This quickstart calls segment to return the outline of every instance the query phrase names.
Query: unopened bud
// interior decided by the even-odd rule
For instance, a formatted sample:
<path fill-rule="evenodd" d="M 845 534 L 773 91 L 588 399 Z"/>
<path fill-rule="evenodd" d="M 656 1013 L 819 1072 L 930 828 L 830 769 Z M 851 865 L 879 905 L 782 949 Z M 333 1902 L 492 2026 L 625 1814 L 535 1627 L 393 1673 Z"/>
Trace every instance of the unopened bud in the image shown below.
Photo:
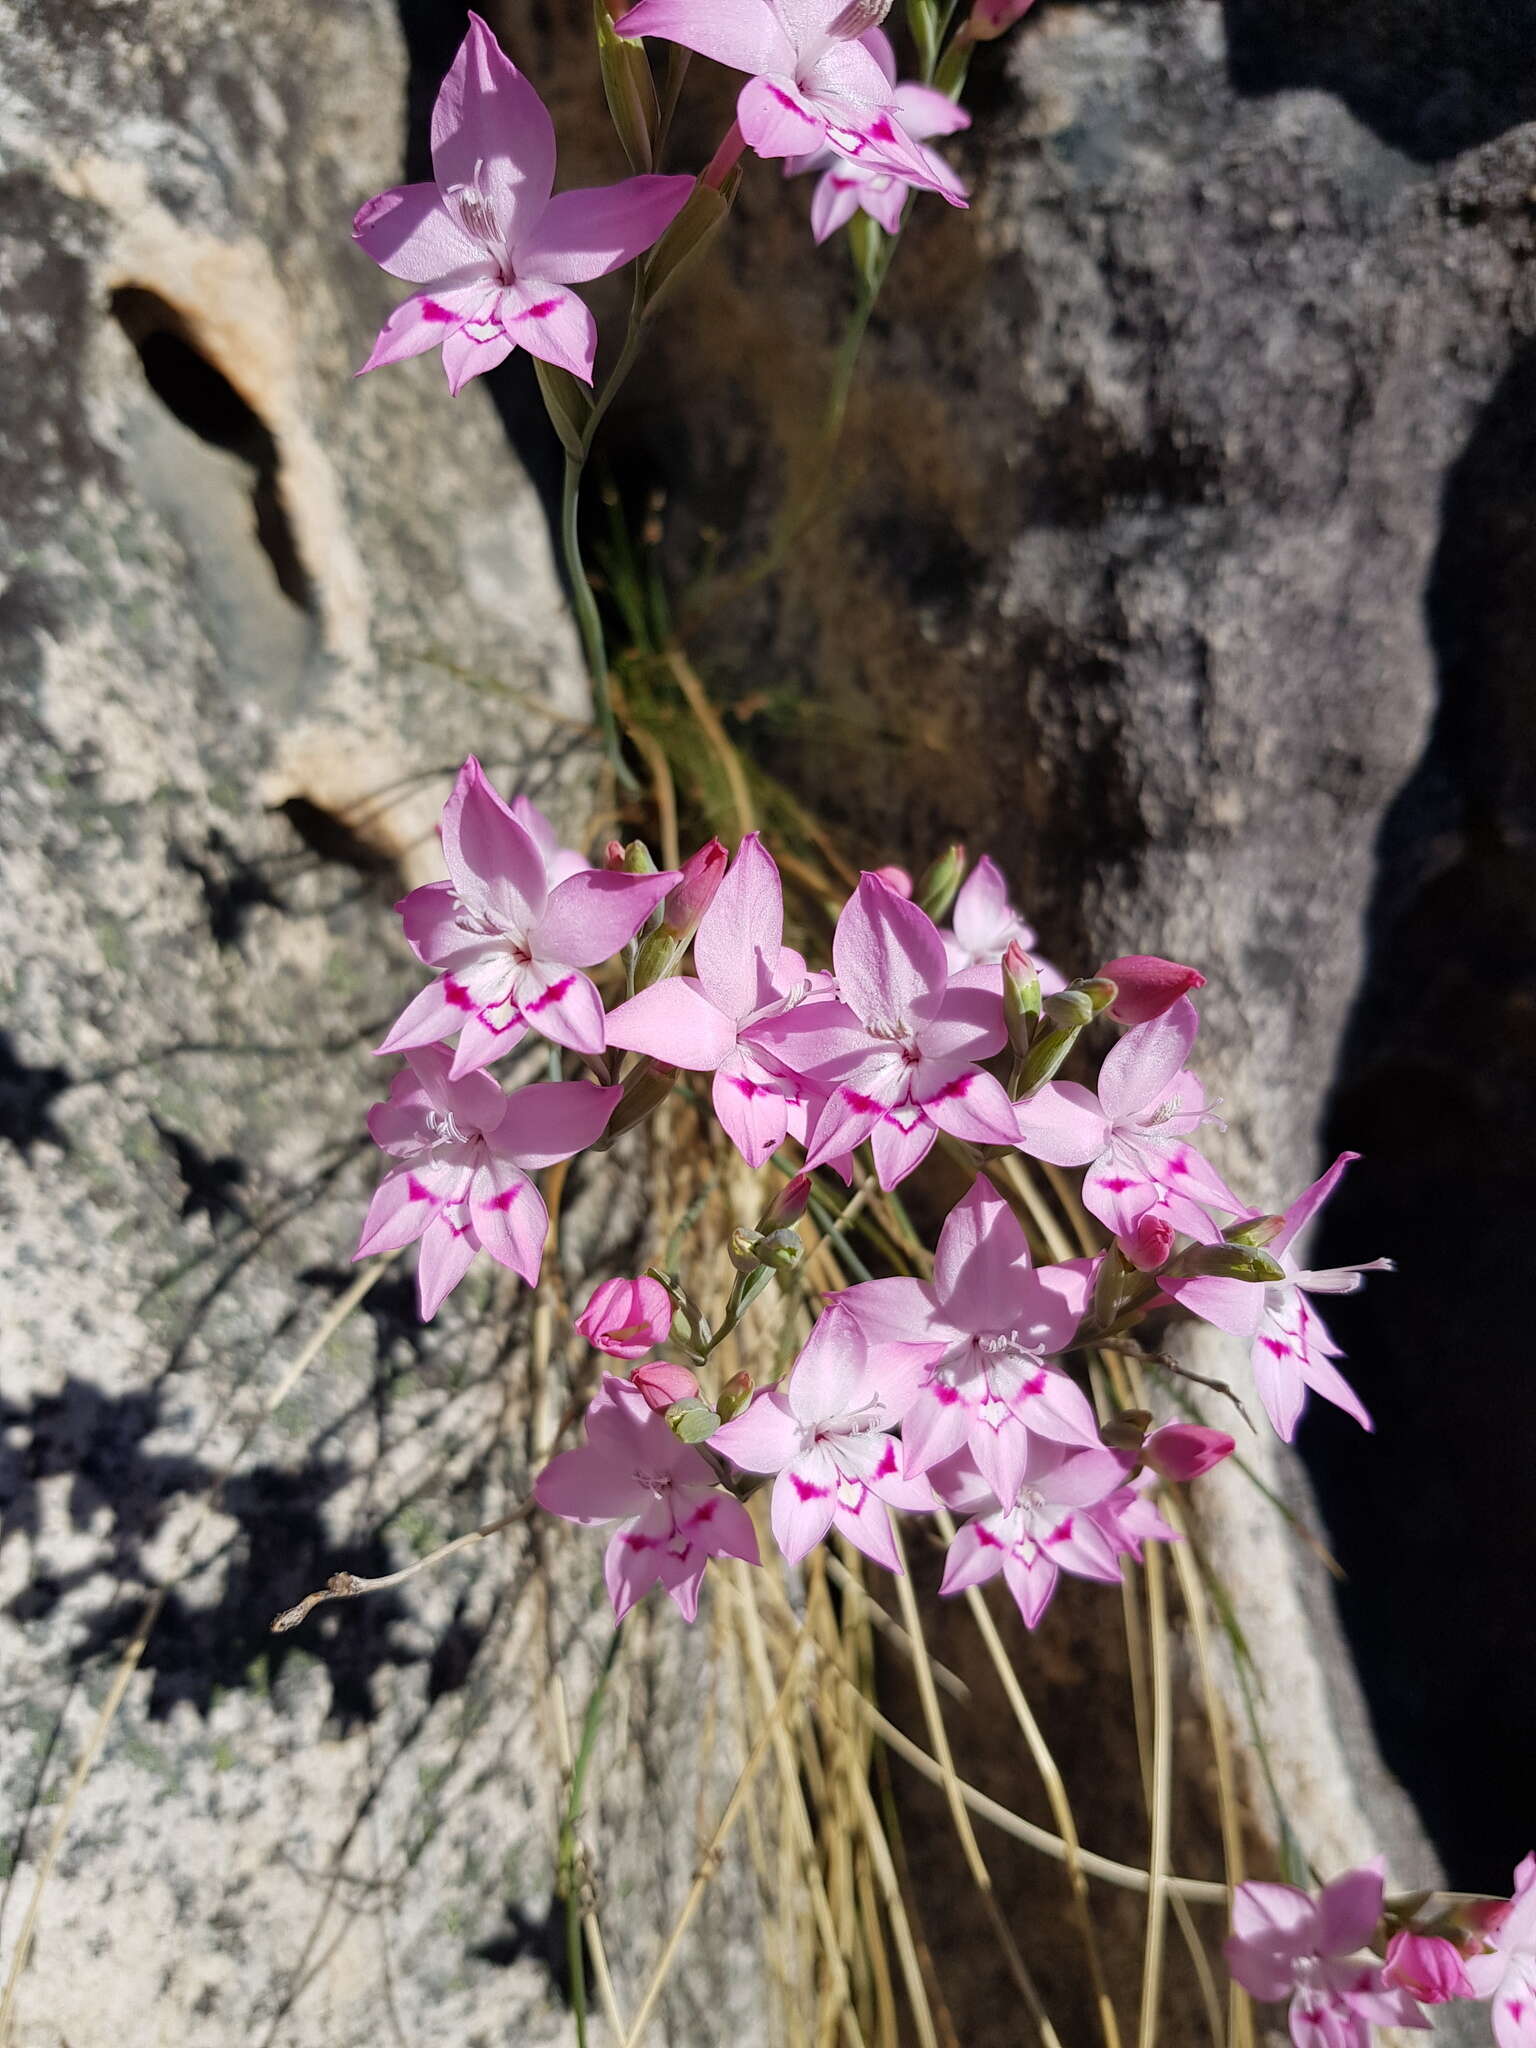
<path fill-rule="evenodd" d="M 659 127 L 659 110 L 648 59 L 641 41 L 625 39 L 616 29 L 605 0 L 593 0 L 601 75 L 611 118 L 633 171 L 647 174 L 653 169 L 655 141 Z"/>
<path fill-rule="evenodd" d="M 936 923 L 942 922 L 948 915 L 965 874 L 968 855 L 963 844 L 956 842 L 946 848 L 924 874 L 916 889 L 915 899 L 922 910 Z"/>
<path fill-rule="evenodd" d="M 731 1264 L 738 1273 L 747 1274 L 757 1270 L 760 1263 L 758 1256 L 758 1247 L 762 1240 L 761 1235 L 757 1230 L 740 1227 L 732 1232 L 727 1249 Z"/>
<path fill-rule="evenodd" d="M 1123 1233 L 1116 1240 L 1118 1246 L 1130 1263 L 1143 1273 L 1159 1272 L 1172 1255 L 1175 1239 L 1174 1229 L 1167 1219 L 1146 1214 L 1139 1218 L 1131 1230 Z"/>
<path fill-rule="evenodd" d="M 677 1079 L 677 1069 L 643 1058 L 625 1078 L 620 1101 L 606 1129 L 591 1149 L 601 1151 L 609 1149 L 616 1140 L 648 1119 L 672 1091 Z"/>
<path fill-rule="evenodd" d="M 1101 975 L 1080 980 L 1073 984 L 1074 988 L 1089 999 L 1095 1016 L 1107 1009 L 1112 1008 L 1118 993 L 1118 985 L 1111 979 Z"/>
<path fill-rule="evenodd" d="M 1284 1219 L 1276 1215 L 1258 1215 L 1228 1226 L 1222 1235 L 1229 1244 L 1260 1248 L 1270 1243 L 1284 1226 Z"/>
<path fill-rule="evenodd" d="M 1177 1257 L 1167 1269 L 1167 1277 L 1177 1280 L 1196 1277 L 1230 1279 L 1259 1284 L 1277 1284 L 1285 1281 L 1284 1269 L 1268 1254 L 1259 1248 L 1223 1243 L 1216 1245 L 1197 1245 L 1189 1247 Z"/>
<path fill-rule="evenodd" d="M 668 978 L 680 962 L 683 950 L 683 945 L 663 930 L 658 929 L 648 933 L 641 941 L 635 959 L 633 986 L 636 994 Z"/>
<path fill-rule="evenodd" d="M 1099 1435 L 1106 1447 L 1139 1457 L 1144 1439 L 1152 1421 L 1151 1412 L 1143 1410 L 1125 1410 L 1115 1415 L 1100 1425 Z"/>
<path fill-rule="evenodd" d="M 602 865 L 604 870 L 612 872 L 623 872 L 625 865 L 625 849 L 622 843 L 615 839 L 607 841 L 603 850 Z"/>
<path fill-rule="evenodd" d="M 1162 1425 L 1147 1436 L 1141 1448 L 1141 1462 L 1169 1481 L 1184 1483 L 1198 1477 L 1232 1454 L 1236 1447 L 1234 1438 L 1224 1432 L 1199 1425 L 1175 1422 Z"/>
<path fill-rule="evenodd" d="M 1042 1003 L 1042 1013 L 1052 1025 L 1061 1030 L 1080 1030 L 1092 1021 L 1095 1011 L 1091 996 L 1080 988 L 1066 988 L 1045 997 Z"/>
<path fill-rule="evenodd" d="M 1017 940 L 1010 942 L 1002 961 L 1004 1012 L 1010 1046 L 1019 1057 L 1027 1055 L 1035 1021 L 1040 1016 L 1042 999 L 1040 983 L 1033 962 Z"/>
<path fill-rule="evenodd" d="M 972 11 L 962 31 L 970 41 L 983 41 L 997 38 L 1024 16 L 1034 0 L 974 0 Z"/>
<path fill-rule="evenodd" d="M 622 848 L 622 870 L 633 875 L 649 875 L 659 872 L 649 850 L 642 841 L 634 840 Z"/>
<path fill-rule="evenodd" d="M 802 1173 L 791 1178 L 772 1200 L 759 1219 L 757 1227 L 760 1231 L 771 1232 L 783 1229 L 798 1222 L 808 1207 L 813 1183 L 811 1175 Z"/>
<path fill-rule="evenodd" d="M 547 414 L 566 452 L 578 461 L 585 456 L 585 435 L 592 411 L 591 401 L 586 389 L 571 372 L 535 357 L 536 376 Z"/>
<path fill-rule="evenodd" d="M 1101 1331 L 1113 1329 L 1118 1321 L 1125 1283 L 1129 1270 L 1127 1261 L 1117 1246 L 1112 1245 L 1105 1252 L 1098 1263 L 1092 1303 L 1094 1325 Z"/>
<path fill-rule="evenodd" d="M 1080 1034 L 1081 1025 L 1053 1027 L 1041 1031 L 1035 1036 L 1024 1062 L 1018 1090 L 1018 1099 L 1026 1099 L 1054 1077 L 1063 1064 Z M 1046 1005 L 1055 998 L 1046 998 Z"/>
<path fill-rule="evenodd" d="M 725 174 L 719 186 L 702 178 L 652 250 L 646 262 L 644 277 L 644 302 L 647 315 L 710 244 L 728 217 L 741 177 L 739 166 Z"/>
<path fill-rule="evenodd" d="M 888 865 L 870 871 L 874 878 L 882 882 L 895 893 L 908 900 L 912 899 L 914 888 L 912 877 L 905 869 L 894 865 Z"/>
<path fill-rule="evenodd" d="M 712 839 L 684 862 L 677 882 L 664 900 L 661 929 L 682 943 L 692 937 L 700 919 L 713 900 L 725 875 L 729 858 L 725 847 L 716 837 Z"/>
<path fill-rule="evenodd" d="M 760 1264 L 780 1272 L 791 1270 L 800 1263 L 804 1255 L 804 1247 L 797 1233 L 792 1229 L 780 1229 L 763 1237 L 757 1248 L 757 1258 Z"/>
<path fill-rule="evenodd" d="M 1118 992 L 1109 1006 L 1110 1015 L 1123 1025 L 1134 1026 L 1161 1016 L 1180 998 L 1205 985 L 1205 977 L 1194 968 L 1153 956 L 1121 956 L 1104 964 L 1098 976 L 1115 982 Z"/>
<path fill-rule="evenodd" d="M 691 1397 L 675 1402 L 666 1412 L 666 1420 L 669 1428 L 683 1443 L 696 1444 L 705 1441 L 719 1428 L 721 1420 L 716 1410 L 701 1398 Z"/>
<path fill-rule="evenodd" d="M 730 1377 L 721 1389 L 717 1399 L 716 1407 L 721 1422 L 728 1422 L 745 1409 L 752 1397 L 754 1389 L 753 1376 L 743 1369 Z"/>
<path fill-rule="evenodd" d="M 693 1372 L 685 1366 L 664 1361 L 652 1361 L 636 1367 L 631 1377 L 631 1383 L 641 1391 L 648 1406 L 654 1411 L 664 1413 L 676 1403 L 699 1396 L 699 1384 Z"/>

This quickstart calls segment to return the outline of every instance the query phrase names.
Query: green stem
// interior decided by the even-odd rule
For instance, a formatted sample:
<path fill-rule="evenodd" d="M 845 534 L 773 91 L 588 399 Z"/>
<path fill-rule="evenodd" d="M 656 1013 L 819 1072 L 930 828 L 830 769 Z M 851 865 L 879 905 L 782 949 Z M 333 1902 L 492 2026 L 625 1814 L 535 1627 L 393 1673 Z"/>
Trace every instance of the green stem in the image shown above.
<path fill-rule="evenodd" d="M 584 460 L 567 451 L 562 495 L 561 528 L 562 552 L 581 638 L 603 745 L 621 787 L 634 791 L 639 785 L 622 756 L 612 702 L 605 639 L 597 603 L 583 563 L 579 534 L 580 491 L 585 467 Z"/>
<path fill-rule="evenodd" d="M 587 2048 L 585 1959 L 583 1941 L 580 1874 L 578 1868 L 578 1835 L 585 1784 L 599 1731 L 607 1683 L 617 1661 L 622 1636 L 616 1627 L 585 1712 L 580 1746 L 573 1763 L 565 1812 L 561 1823 L 559 1853 L 559 1883 L 565 1902 L 567 1964 L 578 2048 Z"/>

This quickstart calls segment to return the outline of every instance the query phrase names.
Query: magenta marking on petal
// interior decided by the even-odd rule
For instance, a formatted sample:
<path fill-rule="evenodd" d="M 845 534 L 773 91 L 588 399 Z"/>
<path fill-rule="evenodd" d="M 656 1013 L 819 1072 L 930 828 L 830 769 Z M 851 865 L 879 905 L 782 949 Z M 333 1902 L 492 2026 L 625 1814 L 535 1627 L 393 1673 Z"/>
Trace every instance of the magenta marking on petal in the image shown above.
<path fill-rule="evenodd" d="M 1040 1372 L 1022 1385 L 1020 1389 L 1021 1396 L 1038 1396 L 1045 1391 L 1048 1380 L 1048 1374 L 1043 1367 Z"/>
<path fill-rule="evenodd" d="M 450 978 L 444 977 L 442 986 L 445 1000 L 454 1007 L 471 1012 L 475 1007 L 474 1001 L 463 986 Z"/>
<path fill-rule="evenodd" d="M 892 1476 L 897 1469 L 894 1440 L 888 1438 L 880 1460 L 872 1476 L 877 1479 Z"/>
<path fill-rule="evenodd" d="M 797 1495 L 802 1502 L 828 1497 L 830 1489 L 805 1481 L 795 1474 L 790 1474 L 791 1483 Z"/>
<path fill-rule="evenodd" d="M 430 322 L 452 324 L 460 318 L 458 314 L 434 301 L 423 298 L 420 302 L 419 308 L 422 318 Z"/>
<path fill-rule="evenodd" d="M 563 301 L 557 297 L 539 302 L 513 315 L 513 324 L 532 319 L 540 319 L 547 318 L 559 308 Z"/>
<path fill-rule="evenodd" d="M 993 1533 L 982 1523 L 974 1523 L 978 1544 L 982 1547 L 1002 1550 L 1007 1548 L 1006 1544 Z"/>
<path fill-rule="evenodd" d="M 1189 1165 L 1181 1154 L 1175 1153 L 1170 1155 L 1166 1165 L 1170 1175 L 1188 1175 L 1190 1171 Z"/>
<path fill-rule="evenodd" d="M 961 1399 L 958 1388 L 944 1380 L 936 1380 L 930 1384 L 928 1390 L 941 1405 L 947 1406 L 952 1405 Z"/>
<path fill-rule="evenodd" d="M 1277 1358 L 1285 1358 L 1293 1355 L 1290 1344 L 1281 1339 L 1274 1338 L 1266 1335 L 1261 1337 L 1261 1344 Z"/>
<path fill-rule="evenodd" d="M 1073 1517 L 1069 1514 L 1057 1527 L 1048 1533 L 1045 1542 L 1053 1544 L 1070 1540 L 1072 1534 L 1074 1523 Z"/>
<path fill-rule="evenodd" d="M 882 114 L 870 127 L 869 132 L 871 138 L 883 142 L 894 142 L 896 138 L 888 117 Z"/>
<path fill-rule="evenodd" d="M 530 1016 L 559 1001 L 574 986 L 577 976 L 572 974 L 549 986 L 529 1004 L 523 1006 L 525 1014 Z"/>
<path fill-rule="evenodd" d="M 695 1527 L 713 1520 L 719 1502 L 713 1496 L 701 1503 L 689 1519 L 688 1527 Z"/>
<path fill-rule="evenodd" d="M 975 1070 L 970 1070 L 948 1083 L 935 1094 L 927 1099 L 922 1107 L 926 1109 L 934 1103 L 963 1098 L 969 1091 L 976 1077 Z"/>
<path fill-rule="evenodd" d="M 625 1546 L 634 1551 L 643 1551 L 659 1547 L 658 1540 L 639 1532 L 624 1532 L 622 1539 Z"/>
<path fill-rule="evenodd" d="M 410 1175 L 407 1182 L 407 1191 L 408 1199 L 413 1202 L 430 1202 L 434 1199 L 429 1189 L 424 1186 L 415 1176 Z"/>
<path fill-rule="evenodd" d="M 775 1094 L 775 1090 L 743 1076 L 728 1075 L 722 1077 L 726 1084 L 735 1088 L 747 1099 Z"/>
<path fill-rule="evenodd" d="M 848 1106 L 860 1114 L 884 1114 L 886 1106 L 871 1098 L 860 1094 L 849 1088 L 844 1087 L 838 1091 Z"/>
<path fill-rule="evenodd" d="M 767 88 L 771 96 L 782 106 L 797 114 L 802 113 L 795 99 L 768 81 Z"/>
<path fill-rule="evenodd" d="M 1518 2023 L 1521 2019 L 1525 2010 L 1525 2003 L 1523 1999 L 1511 1998 L 1506 2001 L 1506 2008 L 1513 2020 Z"/>
<path fill-rule="evenodd" d="M 1133 1178 L 1116 1177 L 1104 1179 L 1101 1184 L 1108 1192 L 1119 1193 L 1128 1191 L 1141 1184 Z"/>
<path fill-rule="evenodd" d="M 514 1184 L 498 1192 L 486 1206 L 493 1211 L 505 1212 L 511 1208 L 521 1192 L 520 1185 Z"/>

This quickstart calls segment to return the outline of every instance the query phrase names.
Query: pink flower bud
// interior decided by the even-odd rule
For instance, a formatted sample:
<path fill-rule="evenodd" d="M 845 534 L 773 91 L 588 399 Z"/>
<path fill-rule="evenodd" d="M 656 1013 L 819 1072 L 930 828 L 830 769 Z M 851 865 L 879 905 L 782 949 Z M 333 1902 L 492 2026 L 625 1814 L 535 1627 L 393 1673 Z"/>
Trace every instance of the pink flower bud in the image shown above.
<path fill-rule="evenodd" d="M 640 1390 L 649 1408 L 654 1411 L 663 1413 L 680 1401 L 699 1397 L 699 1384 L 695 1375 L 686 1366 L 659 1361 L 652 1361 L 637 1367 L 631 1377 L 632 1384 Z"/>
<path fill-rule="evenodd" d="M 1168 1262 L 1174 1247 L 1175 1233 L 1167 1219 L 1146 1214 L 1138 1219 L 1133 1229 L 1116 1240 L 1119 1247 L 1131 1264 L 1143 1272 L 1157 1272 Z"/>
<path fill-rule="evenodd" d="M 1034 0 L 975 0 L 967 25 L 967 40 L 980 41 L 993 39 L 1001 35 L 1029 10 Z"/>
<path fill-rule="evenodd" d="M 1193 1424 L 1169 1423 L 1154 1430 L 1147 1436 L 1141 1448 L 1141 1461 L 1165 1478 L 1177 1482 L 1193 1480 L 1219 1463 L 1235 1450 L 1235 1439 L 1217 1430 Z"/>
<path fill-rule="evenodd" d="M 1391 1938 L 1386 1953 L 1384 1981 L 1394 1987 L 1404 1989 L 1423 2004 L 1440 2004 L 1455 1998 L 1469 1998 L 1476 1995 L 1455 1945 L 1449 1939 L 1402 1930 Z"/>
<path fill-rule="evenodd" d="M 1205 986 L 1205 977 L 1194 968 L 1152 956 L 1124 956 L 1105 963 L 1098 971 L 1098 978 L 1115 982 L 1118 992 L 1108 1011 L 1121 1024 L 1135 1026 L 1161 1016 L 1181 997 Z"/>
<path fill-rule="evenodd" d="M 913 881 L 909 872 L 899 866 L 889 865 L 870 871 L 872 875 L 901 897 L 910 900 L 913 893 Z"/>
<path fill-rule="evenodd" d="M 662 928 L 674 938 L 681 939 L 691 936 L 704 912 L 708 909 L 725 875 L 729 857 L 723 844 L 715 837 L 683 862 L 681 878 L 664 900 Z"/>
<path fill-rule="evenodd" d="M 623 844 L 614 838 L 605 843 L 603 855 L 603 866 L 605 870 L 613 872 L 623 872 L 625 865 L 625 850 Z"/>
<path fill-rule="evenodd" d="M 801 1173 L 791 1178 L 773 1199 L 759 1220 L 757 1227 L 759 1232 L 770 1233 L 793 1225 L 802 1217 L 808 1206 L 812 1189 L 812 1175 Z"/>
<path fill-rule="evenodd" d="M 603 1283 L 594 1290 L 575 1326 L 595 1348 L 622 1359 L 639 1359 L 669 1335 L 672 1318 L 672 1303 L 666 1289 L 654 1279 L 645 1276 L 637 1279 L 617 1278 Z"/>

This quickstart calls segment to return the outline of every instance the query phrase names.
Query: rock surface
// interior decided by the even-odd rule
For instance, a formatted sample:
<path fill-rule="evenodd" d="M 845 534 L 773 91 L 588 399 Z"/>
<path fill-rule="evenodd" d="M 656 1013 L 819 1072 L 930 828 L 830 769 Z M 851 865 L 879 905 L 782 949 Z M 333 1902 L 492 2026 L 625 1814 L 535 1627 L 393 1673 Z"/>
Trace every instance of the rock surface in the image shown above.
<path fill-rule="evenodd" d="M 405 76 L 395 21 L 385 5 L 57 4 L 0 10 L 0 433 L 8 485 L 0 512 L 0 829 L 7 881 L 0 913 L 0 1196 L 6 1312 L 0 1339 L 0 1636 L 5 1674 L 3 1970 L 12 1967 L 41 1874 L 36 1940 L 13 2007 L 17 2043 L 348 2044 L 568 2041 L 563 1909 L 552 1894 L 561 1778 L 549 1674 L 579 1717 L 610 1630 L 592 1535 L 518 1526 L 467 1558 L 274 1639 L 269 1618 L 339 1568 L 384 1574 L 516 1504 L 567 1402 L 564 1298 L 594 1262 L 622 1258 L 637 1220 L 633 1178 L 594 1164 L 572 1172 L 541 1343 L 516 1285 L 476 1273 L 429 1330 L 415 1322 L 408 1258 L 386 1274 L 269 1418 L 270 1398 L 352 1280 L 348 1262 L 376 1163 L 360 1120 L 383 1083 L 368 1047 L 417 979 L 388 909 L 403 883 L 438 873 L 433 823 L 453 765 L 472 747 L 584 834 L 592 779 L 583 687 L 541 511 L 482 392 L 451 403 L 435 363 L 352 384 L 392 290 L 346 243 L 352 206 L 399 175 Z M 693 1872 L 690 1817 L 722 1802 L 676 1738 L 710 1710 L 712 1658 L 668 1609 L 635 1617 L 588 1803 L 615 1972 L 629 2008 Z M 728 1868 L 663 2012 L 677 2039 L 756 2038 L 750 1969 L 711 1966 L 732 1901 Z M 162 1595 L 102 1749 L 72 1802 L 68 1791 L 154 1590 Z M 45 1873 L 51 1830 L 67 1810 L 61 1855 Z"/>

